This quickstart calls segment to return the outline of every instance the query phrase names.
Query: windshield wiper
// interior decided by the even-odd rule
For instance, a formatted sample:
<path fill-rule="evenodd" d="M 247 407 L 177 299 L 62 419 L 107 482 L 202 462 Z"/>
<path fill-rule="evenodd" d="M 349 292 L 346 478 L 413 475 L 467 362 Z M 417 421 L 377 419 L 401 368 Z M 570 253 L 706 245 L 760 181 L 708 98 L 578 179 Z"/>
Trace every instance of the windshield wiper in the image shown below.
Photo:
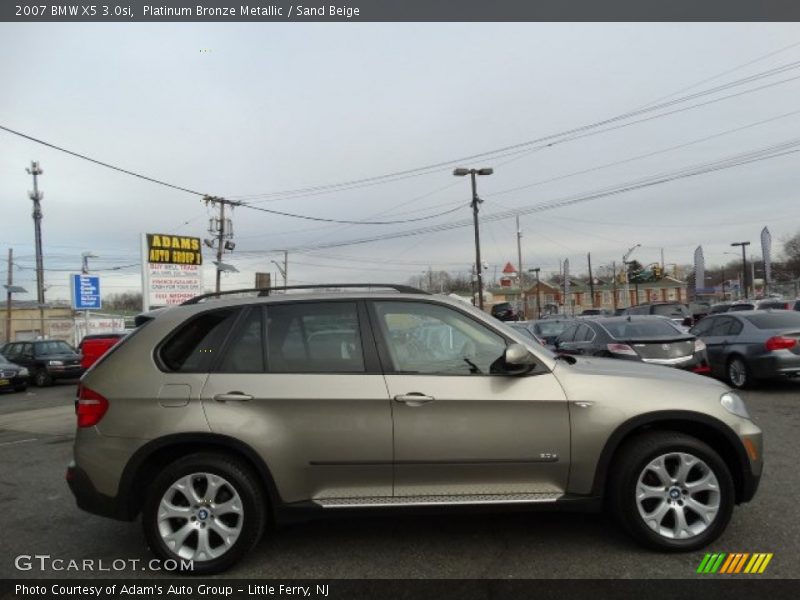
<path fill-rule="evenodd" d="M 566 354 L 556 354 L 556 359 L 558 360 L 562 360 L 568 363 L 569 364 L 574 364 L 578 361 L 577 360 L 574 356 Z"/>
<path fill-rule="evenodd" d="M 465 357 L 462 359 L 469 365 L 471 374 L 480 374 L 482 373 L 475 363 L 472 362 L 469 358 Z"/>

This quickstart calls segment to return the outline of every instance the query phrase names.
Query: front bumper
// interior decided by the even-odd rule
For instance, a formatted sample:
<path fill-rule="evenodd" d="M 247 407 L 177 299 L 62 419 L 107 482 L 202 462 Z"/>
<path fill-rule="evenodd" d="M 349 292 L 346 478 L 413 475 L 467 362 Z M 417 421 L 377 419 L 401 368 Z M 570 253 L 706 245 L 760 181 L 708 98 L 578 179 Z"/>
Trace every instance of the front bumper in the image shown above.
<path fill-rule="evenodd" d="M 0 390 L 7 390 L 14 389 L 22 387 L 27 386 L 29 382 L 29 377 L 27 376 L 22 377 L 16 376 L 14 377 L 0 377 Z"/>
<path fill-rule="evenodd" d="M 55 379 L 78 378 L 82 376 L 85 370 L 80 364 L 76 365 L 48 365 L 46 368 L 48 374 L 51 378 Z"/>

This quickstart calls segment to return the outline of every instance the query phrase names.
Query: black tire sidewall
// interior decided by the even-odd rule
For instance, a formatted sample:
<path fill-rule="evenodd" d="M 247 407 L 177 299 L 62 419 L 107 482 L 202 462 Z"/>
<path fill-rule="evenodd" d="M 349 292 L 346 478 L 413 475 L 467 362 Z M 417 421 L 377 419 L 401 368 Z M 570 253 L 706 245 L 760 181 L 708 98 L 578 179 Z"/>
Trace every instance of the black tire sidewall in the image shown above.
<path fill-rule="evenodd" d="M 34 384 L 38 387 L 46 387 L 52 384 L 52 379 L 45 369 L 41 368 L 35 372 L 34 379 Z"/>
<path fill-rule="evenodd" d="M 704 443 L 690 436 L 676 433 L 665 435 L 656 432 L 650 436 L 643 436 L 627 447 L 623 458 L 619 475 L 614 483 L 615 487 L 612 491 L 616 516 L 628 532 L 639 542 L 652 549 L 671 552 L 692 551 L 708 545 L 722 534 L 731 518 L 735 501 L 735 491 L 733 479 L 727 466 L 715 451 Z M 673 452 L 683 452 L 691 454 L 702 460 L 712 469 L 720 485 L 720 508 L 712 524 L 703 532 L 697 536 L 684 540 L 674 540 L 662 537 L 647 526 L 638 511 L 635 491 L 639 476 L 647 464 L 658 456 Z"/>
<path fill-rule="evenodd" d="M 752 383 L 752 377 L 750 371 L 744 359 L 739 356 L 732 356 L 726 364 L 726 379 L 731 386 L 737 389 L 745 389 Z M 736 361 L 740 362 L 743 368 L 743 371 L 745 375 L 745 380 L 743 384 L 737 385 L 733 380 L 730 374 L 731 365 Z"/>
<path fill-rule="evenodd" d="M 266 501 L 256 478 L 252 471 L 239 461 L 222 455 L 214 454 L 198 454 L 185 457 L 167 466 L 153 481 L 144 504 L 142 514 L 142 523 L 146 539 L 152 552 L 163 561 L 171 559 L 180 564 L 183 559 L 172 552 L 163 541 L 158 530 L 157 512 L 160 501 L 167 489 L 177 480 L 189 474 L 203 472 L 221 476 L 233 486 L 241 499 L 243 507 L 243 520 L 241 534 L 230 550 L 220 557 L 207 561 L 194 561 L 192 570 L 181 571 L 182 574 L 205 575 L 222 572 L 240 560 L 260 539 L 264 529 L 267 511 Z"/>

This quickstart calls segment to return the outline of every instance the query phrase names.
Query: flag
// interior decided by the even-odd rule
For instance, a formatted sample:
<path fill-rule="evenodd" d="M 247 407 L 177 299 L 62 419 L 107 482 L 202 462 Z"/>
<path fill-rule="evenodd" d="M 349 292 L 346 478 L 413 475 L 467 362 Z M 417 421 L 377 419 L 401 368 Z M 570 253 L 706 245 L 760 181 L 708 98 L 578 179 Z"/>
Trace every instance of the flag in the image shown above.
<path fill-rule="evenodd" d="M 768 286 L 771 279 L 771 242 L 772 240 L 771 235 L 766 225 L 761 232 L 761 239 L 762 255 L 764 267 L 764 271 L 765 287 Z"/>
<path fill-rule="evenodd" d="M 703 246 L 698 246 L 694 253 L 694 280 L 695 294 L 704 292 L 705 287 L 704 258 L 702 247 Z"/>

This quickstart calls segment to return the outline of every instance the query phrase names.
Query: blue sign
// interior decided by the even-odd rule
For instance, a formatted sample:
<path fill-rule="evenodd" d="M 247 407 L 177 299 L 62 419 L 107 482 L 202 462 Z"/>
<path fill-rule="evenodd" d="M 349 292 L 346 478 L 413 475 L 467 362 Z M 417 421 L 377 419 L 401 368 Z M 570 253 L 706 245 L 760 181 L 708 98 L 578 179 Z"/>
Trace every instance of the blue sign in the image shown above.
<path fill-rule="evenodd" d="M 101 307 L 100 284 L 99 277 L 79 274 L 73 274 L 71 277 L 71 292 L 72 308 L 76 310 L 99 310 Z"/>

